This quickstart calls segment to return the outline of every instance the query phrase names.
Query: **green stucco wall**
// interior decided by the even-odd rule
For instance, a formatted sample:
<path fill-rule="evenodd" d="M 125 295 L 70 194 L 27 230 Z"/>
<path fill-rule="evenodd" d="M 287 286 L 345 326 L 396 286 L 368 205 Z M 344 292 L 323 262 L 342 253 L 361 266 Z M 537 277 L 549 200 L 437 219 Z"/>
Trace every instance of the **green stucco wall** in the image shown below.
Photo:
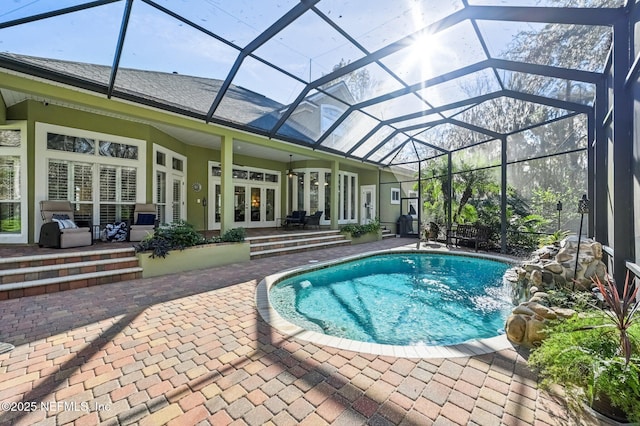
<path fill-rule="evenodd" d="M 39 122 L 142 140 L 146 141 L 146 178 L 147 186 L 144 196 L 146 202 L 153 202 L 153 143 L 185 156 L 187 160 L 186 179 L 186 200 L 187 220 L 200 230 L 206 225 L 210 229 L 213 225 L 205 221 L 211 202 L 205 209 L 202 205 L 202 198 L 209 195 L 208 178 L 208 161 L 220 162 L 220 151 L 185 143 L 159 130 L 154 126 L 131 120 L 63 107 L 54 104 L 28 100 L 7 108 L 0 101 L 0 120 L 25 120 L 27 124 L 27 165 L 29 172 L 28 186 L 29 224 L 29 241 L 34 242 L 37 231 L 33 229 L 35 215 L 40 213 L 34 208 L 35 174 L 44 172 L 35 170 L 35 123 Z M 246 154 L 234 153 L 233 164 L 281 171 L 281 217 L 287 213 L 286 171 L 289 167 L 289 161 L 276 161 L 251 156 L 251 151 Z M 359 185 L 379 185 L 377 167 L 339 158 L 339 169 L 359 174 Z M 242 140 L 292 153 L 296 156 L 309 155 L 310 152 L 301 148 L 251 135 L 242 135 Z M 324 153 L 313 153 L 323 158 L 314 160 L 294 161 L 294 168 L 305 168 L 309 167 L 331 169 L 335 159 Z M 191 188 L 194 182 L 202 183 L 202 190 L 197 193 Z M 220 129 L 220 133 L 232 134 L 237 137 L 232 131 Z M 195 123 L 193 127 L 198 127 L 201 123 Z"/>

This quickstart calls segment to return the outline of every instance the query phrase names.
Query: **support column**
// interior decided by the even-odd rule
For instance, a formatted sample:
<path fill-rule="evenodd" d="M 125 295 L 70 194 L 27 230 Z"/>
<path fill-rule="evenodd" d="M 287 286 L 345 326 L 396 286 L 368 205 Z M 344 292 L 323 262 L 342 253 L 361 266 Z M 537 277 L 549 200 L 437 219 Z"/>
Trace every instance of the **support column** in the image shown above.
<path fill-rule="evenodd" d="M 448 188 L 446 188 L 448 192 L 448 197 L 449 201 L 446 207 L 446 222 L 447 230 L 452 230 L 452 215 L 453 193 L 453 186 L 452 163 L 452 153 L 448 151 L 447 156 L 447 162 L 448 184 Z"/>
<path fill-rule="evenodd" d="M 0 125 L 2 125 L 6 124 L 6 105 L 3 98 L 1 92 L 0 95 Z"/>
<path fill-rule="evenodd" d="M 339 199 L 339 170 L 340 170 L 338 161 L 333 161 L 331 167 L 331 202 L 330 225 L 331 229 L 339 229 L 338 221 L 339 217 L 340 210 Z"/>
<path fill-rule="evenodd" d="M 631 191 L 633 187 L 633 102 L 631 87 L 625 86 L 625 81 L 631 62 L 630 55 L 632 42 L 631 38 L 630 23 L 627 15 L 613 26 L 613 162 L 614 166 L 613 175 L 614 188 L 613 193 L 613 247 L 614 251 L 613 274 L 619 290 L 623 287 L 626 271 L 625 261 L 634 261 L 633 230 L 634 206 Z"/>
<path fill-rule="evenodd" d="M 587 231 L 587 236 L 591 238 L 595 233 L 594 219 L 595 213 L 593 207 L 594 207 L 595 191 L 595 136 L 595 117 L 593 112 L 588 114 L 587 123 L 588 134 L 587 139 L 587 191 L 589 202 L 588 226 Z"/>
<path fill-rule="evenodd" d="M 507 137 L 502 135 L 501 140 L 501 253 L 507 253 L 507 164 L 508 160 L 507 155 Z"/>
<path fill-rule="evenodd" d="M 608 112 L 606 82 L 604 80 L 596 86 L 595 111 L 595 140 L 593 144 L 594 170 L 593 177 L 594 195 L 592 201 L 593 206 L 594 236 L 596 240 L 606 245 L 610 245 L 608 232 L 607 215 L 608 217 L 607 200 L 607 181 L 608 177 L 607 156 L 607 147 L 608 143 L 605 119 Z"/>
<path fill-rule="evenodd" d="M 233 138 L 224 134 L 221 138 L 221 167 L 222 171 L 221 180 L 221 234 L 234 227 L 234 208 L 235 202 L 234 195 L 233 172 Z"/>

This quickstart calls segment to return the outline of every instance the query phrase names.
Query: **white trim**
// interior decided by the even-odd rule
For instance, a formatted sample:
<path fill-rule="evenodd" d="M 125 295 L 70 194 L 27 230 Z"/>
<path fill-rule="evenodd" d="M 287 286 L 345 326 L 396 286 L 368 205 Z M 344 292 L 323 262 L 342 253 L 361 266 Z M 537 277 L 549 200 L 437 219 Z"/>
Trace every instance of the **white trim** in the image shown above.
<path fill-rule="evenodd" d="M 99 195 L 99 165 L 106 165 L 132 167 L 137 169 L 136 184 L 136 202 L 142 203 L 146 202 L 146 140 L 125 137 L 86 130 L 39 122 L 35 122 L 35 185 L 33 211 L 34 215 L 34 241 L 39 239 L 38 231 L 42 224 L 40 212 L 40 201 L 47 199 L 48 187 L 48 166 L 49 160 L 55 160 L 86 163 L 96 165 L 94 170 L 92 212 L 93 224 L 98 225 L 100 220 L 99 213 L 100 204 Z M 137 146 L 138 150 L 138 159 L 132 159 L 109 157 L 98 155 L 98 143 L 95 147 L 95 155 L 77 153 L 47 149 L 47 136 L 48 132 L 71 136 L 89 138 L 97 141 L 102 140 Z"/>
<path fill-rule="evenodd" d="M 371 200 L 371 208 L 373 213 L 371 216 L 371 220 L 375 220 L 377 216 L 376 188 L 376 185 L 362 185 L 360 188 L 360 194 L 361 206 L 360 204 L 361 213 L 360 224 L 366 224 L 370 222 L 365 218 L 367 207 L 364 202 L 366 201 L 365 193 L 370 191 L 372 195 Z"/>
<path fill-rule="evenodd" d="M 0 243 L 5 244 L 13 244 L 28 243 L 28 237 L 29 226 L 28 217 L 28 172 L 27 149 L 28 138 L 27 137 L 27 121 L 7 121 L 5 125 L 0 125 L 0 130 L 16 130 L 20 132 L 20 137 L 21 141 L 19 147 L 0 147 L 3 156 L 18 156 L 20 159 L 20 208 L 21 232 L 16 234 L 8 233 L 0 233 Z"/>
<path fill-rule="evenodd" d="M 277 182 L 255 180 L 238 178 L 233 178 L 234 191 L 236 186 L 243 186 L 245 189 L 245 210 L 244 214 L 245 220 L 241 222 L 234 221 L 234 226 L 240 226 L 248 228 L 263 227 L 275 227 L 277 219 L 281 217 L 282 175 L 281 171 L 262 168 L 234 165 L 233 164 L 231 169 L 245 171 L 248 173 L 255 172 L 267 174 L 277 175 Z M 215 204 L 216 200 L 215 185 L 221 185 L 221 177 L 217 176 L 212 176 L 211 172 L 213 167 L 221 167 L 220 162 L 212 161 L 208 161 L 208 188 L 207 195 L 209 200 L 207 216 L 209 229 L 220 230 L 220 222 L 215 222 Z M 261 200 L 260 207 L 260 221 L 251 221 L 251 188 L 260 188 L 260 199 L 267 201 L 266 192 L 269 188 L 275 190 L 275 197 L 273 209 L 273 220 L 266 220 L 266 205 Z M 221 205 L 221 212 L 226 207 Z"/>
<path fill-rule="evenodd" d="M 397 205 L 401 204 L 400 203 L 401 193 L 400 188 L 391 188 L 391 193 L 390 204 Z"/>
<path fill-rule="evenodd" d="M 417 219 L 418 215 L 418 199 L 410 199 L 409 201 L 408 199 L 407 213 L 411 215 L 415 219 Z M 407 196 L 410 197 L 418 197 L 418 191 L 413 190 L 409 190 L 408 192 L 407 190 Z M 411 213 L 411 207 L 412 205 L 416 213 L 412 214 Z"/>
<path fill-rule="evenodd" d="M 181 202 L 180 211 L 180 219 L 186 219 L 187 214 L 186 191 L 187 161 L 186 156 L 180 154 L 163 146 L 153 143 L 152 150 L 152 199 L 154 204 L 158 204 L 157 193 L 157 171 L 165 173 L 166 180 L 164 214 L 165 219 L 169 222 L 173 222 L 173 182 L 177 179 L 181 181 L 180 198 Z M 157 152 L 165 154 L 165 165 L 161 165 L 157 164 Z M 175 170 L 173 167 L 173 159 L 181 160 L 183 165 L 182 170 Z"/>

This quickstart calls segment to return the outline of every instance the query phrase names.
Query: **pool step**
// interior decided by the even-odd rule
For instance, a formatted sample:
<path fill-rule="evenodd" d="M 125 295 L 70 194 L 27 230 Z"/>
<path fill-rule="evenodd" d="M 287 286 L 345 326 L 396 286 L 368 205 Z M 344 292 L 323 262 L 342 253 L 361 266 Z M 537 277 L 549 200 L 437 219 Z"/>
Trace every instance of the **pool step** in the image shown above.
<path fill-rule="evenodd" d="M 134 248 L 121 248 L 117 249 L 94 250 L 52 253 L 26 256 L 9 257 L 0 259 L 0 300 L 10 299 L 92 286 L 139 278 L 142 276 L 142 271 L 134 254 Z"/>
<path fill-rule="evenodd" d="M 253 259 L 312 250 L 345 245 L 349 245 L 350 241 L 345 238 L 343 234 L 336 230 L 323 231 L 292 233 L 287 232 L 282 234 L 248 238 L 250 243 L 251 257 Z"/>

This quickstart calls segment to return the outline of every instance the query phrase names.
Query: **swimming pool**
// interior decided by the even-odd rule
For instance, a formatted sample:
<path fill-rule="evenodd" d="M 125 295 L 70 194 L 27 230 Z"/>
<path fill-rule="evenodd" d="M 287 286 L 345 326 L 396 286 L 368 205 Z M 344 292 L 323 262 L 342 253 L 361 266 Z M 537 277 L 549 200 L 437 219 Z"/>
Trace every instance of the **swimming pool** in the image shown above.
<path fill-rule="evenodd" d="M 503 274 L 511 265 L 503 261 L 478 257 L 416 251 L 374 254 L 306 271 L 297 271 L 272 278 L 267 296 L 270 304 L 284 322 L 297 329 L 335 337 L 346 342 L 361 342 L 365 344 L 423 347 L 428 346 L 448 346 L 480 341 L 500 335 L 507 316 L 513 308 L 509 294 L 503 284 Z"/>

